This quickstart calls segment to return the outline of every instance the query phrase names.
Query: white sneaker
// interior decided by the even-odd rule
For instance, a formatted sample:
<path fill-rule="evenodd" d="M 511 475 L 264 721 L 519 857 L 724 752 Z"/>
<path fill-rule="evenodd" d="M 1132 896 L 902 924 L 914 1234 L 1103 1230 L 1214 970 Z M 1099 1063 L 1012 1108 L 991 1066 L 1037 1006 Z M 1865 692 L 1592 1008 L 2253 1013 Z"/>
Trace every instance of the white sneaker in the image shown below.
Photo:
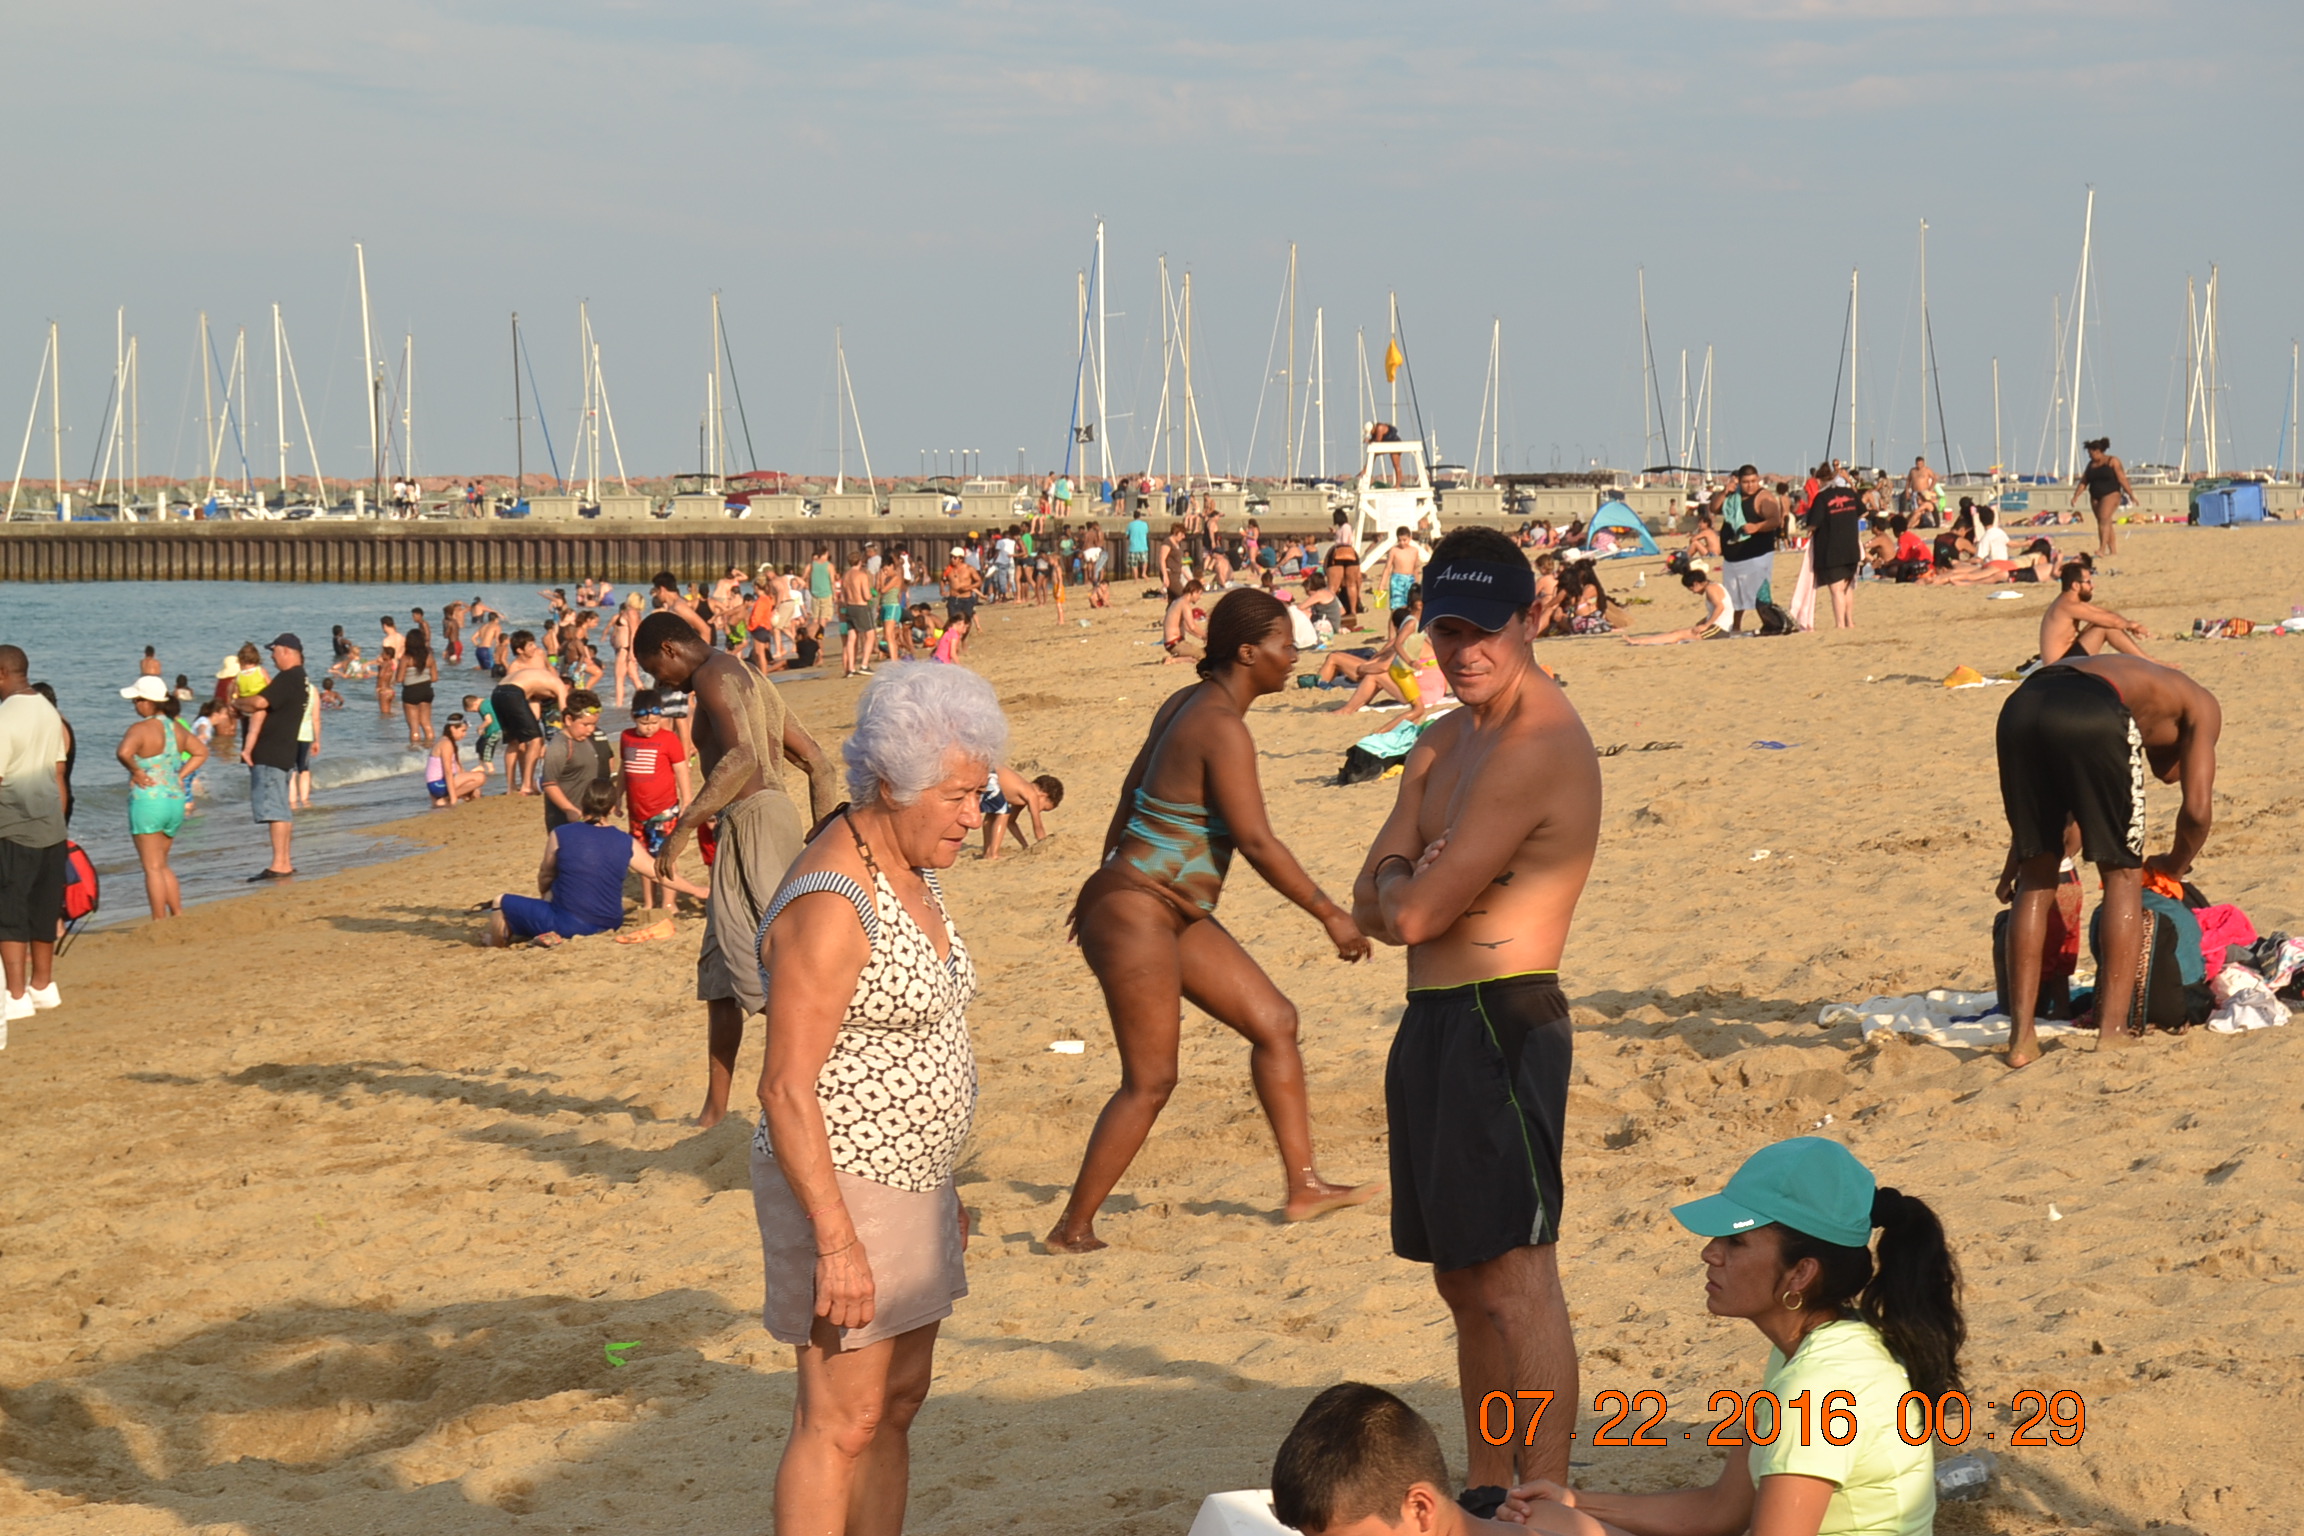
<path fill-rule="evenodd" d="M 31 1017 L 37 1011 L 29 996 L 22 994 L 9 994 L 6 1000 L 4 1014 L 0 1016 L 5 1022 Z"/>
<path fill-rule="evenodd" d="M 25 994 L 33 1009 L 38 1010 L 52 1009 L 60 1006 L 61 1000 L 57 984 L 53 983 L 44 988 L 32 988 Z"/>

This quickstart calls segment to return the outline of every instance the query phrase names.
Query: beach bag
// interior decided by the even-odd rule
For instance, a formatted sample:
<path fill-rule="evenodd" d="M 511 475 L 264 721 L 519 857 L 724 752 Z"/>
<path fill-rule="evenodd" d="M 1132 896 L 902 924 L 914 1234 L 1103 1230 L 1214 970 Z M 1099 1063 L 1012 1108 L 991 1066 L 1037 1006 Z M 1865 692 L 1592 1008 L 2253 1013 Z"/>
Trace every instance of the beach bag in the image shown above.
<path fill-rule="evenodd" d="M 1797 626 L 1792 618 L 1783 608 L 1766 599 L 1761 599 L 1756 602 L 1755 612 L 1759 622 L 1759 634 L 1772 636 L 1791 634 L 1797 632 Z"/>
<path fill-rule="evenodd" d="M 2070 980 L 2077 967 L 2082 909 L 2082 890 L 2077 873 L 2064 872 L 2056 889 L 2043 941 L 2042 970 L 2035 1008 L 2037 1018 L 2061 1020 L 2071 1018 Z M 2004 909 L 1995 916 L 1992 936 L 1997 1013 L 2012 1014 L 2007 939 L 2012 913 Z"/>
<path fill-rule="evenodd" d="M 66 871 L 63 916 L 68 923 L 76 923 L 96 912 L 100 904 L 100 883 L 93 861 L 76 842 L 67 841 Z"/>
<path fill-rule="evenodd" d="M 2128 1028 L 2138 1031 L 2152 1024 L 2175 1032 L 2205 1022 L 2214 1010 L 2214 1000 L 2205 979 L 2187 980 L 2178 922 L 2166 909 L 2182 910 L 2176 902 L 2146 894 L 2141 955 L 2128 1014 Z M 2102 972 L 2101 903 L 2089 922 L 2090 951 Z M 2196 937 L 2191 947 L 2197 967 L 2198 946 Z"/>

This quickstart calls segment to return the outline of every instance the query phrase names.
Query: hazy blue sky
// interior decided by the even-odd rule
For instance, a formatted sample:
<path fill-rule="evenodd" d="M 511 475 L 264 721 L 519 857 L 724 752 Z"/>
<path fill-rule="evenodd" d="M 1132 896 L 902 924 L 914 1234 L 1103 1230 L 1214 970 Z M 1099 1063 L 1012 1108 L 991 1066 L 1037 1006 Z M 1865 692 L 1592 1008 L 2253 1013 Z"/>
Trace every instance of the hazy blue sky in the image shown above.
<path fill-rule="evenodd" d="M 1909 462 L 1920 435 L 1914 235 L 1929 220 L 1930 300 L 1955 458 L 1980 469 L 1993 457 L 1990 358 L 2000 357 L 2006 458 L 2030 469 L 2045 419 L 2052 297 L 2073 285 L 2085 184 L 2098 187 L 2096 305 L 2084 418 L 2134 463 L 2175 451 L 2184 276 L 2222 263 L 2230 456 L 2269 462 L 2286 419 L 2291 338 L 2304 331 L 2304 153 L 2294 98 L 2304 13 L 2292 0 L 2042 3 L 2032 0 L 1704 0 L 1651 4 L 904 5 L 127 3 L 15 6 L 7 22 L 6 239 L 0 246 L 0 441 L 15 449 L 49 319 L 63 324 L 67 473 L 85 474 L 99 434 L 119 304 L 142 339 L 147 469 L 197 461 L 196 312 L 250 333 L 256 439 L 272 443 L 269 304 L 282 303 L 326 469 L 354 473 L 366 458 L 351 243 L 364 240 L 379 335 L 416 334 L 416 458 L 430 473 L 511 468 L 507 313 L 521 311 L 562 461 L 577 403 L 576 300 L 590 298 L 626 461 L 636 473 L 692 467 L 709 357 L 708 292 L 719 287 L 760 464 L 813 473 L 832 463 L 831 333 L 840 322 L 876 469 L 913 473 L 922 449 L 980 448 L 991 470 L 1061 457 L 1073 379 L 1075 285 L 1099 213 L 1108 222 L 1113 440 L 1140 468 L 1159 385 L 1157 255 L 1195 274 L 1198 380 L 1213 456 L 1243 468 L 1289 240 L 1300 244 L 1302 331 L 1327 307 L 1331 442 L 1348 453 L 1355 418 L 1354 328 L 1382 350 L 1386 290 L 1397 289 L 1425 421 L 1449 458 L 1471 454 L 1492 317 L 1504 327 L 1506 468 L 1642 458 L 1635 268 L 1643 263 L 1666 410 L 1677 416 L 1680 349 L 1717 354 L 1716 457 L 1792 468 L 1822 451 L 1851 264 L 1864 269 L 1864 435 L 1885 462 Z M 1250 468 L 1278 467 L 1279 386 L 1272 385 Z"/>

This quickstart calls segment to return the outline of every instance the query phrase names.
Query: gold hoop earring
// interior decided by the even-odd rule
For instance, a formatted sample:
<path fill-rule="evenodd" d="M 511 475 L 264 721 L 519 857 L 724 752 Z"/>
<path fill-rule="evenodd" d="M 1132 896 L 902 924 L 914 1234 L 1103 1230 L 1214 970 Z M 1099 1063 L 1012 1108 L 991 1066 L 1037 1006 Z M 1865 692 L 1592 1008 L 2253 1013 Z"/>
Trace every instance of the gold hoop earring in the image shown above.
<path fill-rule="evenodd" d="M 1787 1291 L 1782 1295 L 1781 1302 L 1785 1310 L 1795 1312 L 1800 1311 L 1804 1305 L 1804 1299 L 1801 1293 L 1797 1291 Z"/>

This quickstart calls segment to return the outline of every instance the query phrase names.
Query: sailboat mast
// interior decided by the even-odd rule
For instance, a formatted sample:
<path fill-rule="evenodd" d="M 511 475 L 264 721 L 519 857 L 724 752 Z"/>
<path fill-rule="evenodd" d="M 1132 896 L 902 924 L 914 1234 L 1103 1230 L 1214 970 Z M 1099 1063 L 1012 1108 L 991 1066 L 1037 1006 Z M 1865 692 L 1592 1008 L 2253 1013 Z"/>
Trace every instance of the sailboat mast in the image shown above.
<path fill-rule="evenodd" d="M 286 430 L 285 405 L 285 380 L 282 356 L 282 319 L 279 305 L 275 302 L 272 306 L 272 320 L 277 426 L 278 430 L 279 472 L 280 488 L 284 503 L 289 497 L 288 442 Z"/>
<path fill-rule="evenodd" d="M 1398 345 L 1397 301 L 1396 290 L 1389 293 L 1389 340 L 1387 360 L 1389 403 L 1387 420 L 1397 429 L 1399 418 L 1397 406 L 1397 370 L 1390 365 L 1390 348 Z"/>
<path fill-rule="evenodd" d="M 2070 408 L 2067 452 L 2064 477 L 2067 481 L 2076 474 L 2079 461 L 2080 406 L 2082 385 L 2088 278 L 2092 248 L 2092 229 L 2094 190 L 2091 185 L 2087 191 L 2083 241 L 2075 307 L 2073 313 L 2074 348 L 2070 384 Z"/>
<path fill-rule="evenodd" d="M 1702 395 L 1702 433 L 1703 449 L 1698 470 L 1708 473 L 1715 462 L 1713 455 L 1713 426 L 1717 388 L 1714 372 L 1713 347 L 1708 343 L 1704 364 Z"/>
<path fill-rule="evenodd" d="M 842 328 L 836 324 L 835 333 L 835 404 L 837 443 L 837 460 L 835 494 L 844 494 L 845 466 L 845 429 L 846 419 L 844 345 Z"/>
<path fill-rule="evenodd" d="M 52 321 L 50 326 L 52 455 L 58 520 L 67 520 L 68 506 L 65 498 L 60 415 L 61 382 L 60 377 L 60 335 L 57 322 Z"/>
<path fill-rule="evenodd" d="M 199 313 L 198 336 L 198 365 L 202 380 L 204 437 L 203 446 L 207 449 L 208 471 L 206 496 L 212 499 L 215 493 L 216 433 L 214 423 L 211 354 L 207 314 L 203 311 Z"/>
<path fill-rule="evenodd" d="M 2213 263 L 2207 289 L 2205 342 L 2207 365 L 2207 388 L 2205 396 L 2206 467 L 2210 476 L 2220 473 L 2218 402 L 2220 390 L 2220 358 L 2218 305 L 2219 287 L 2219 268 Z"/>
<path fill-rule="evenodd" d="M 721 341 L 720 292 L 715 289 L 710 297 L 713 327 L 713 372 L 711 392 L 711 473 L 717 478 L 725 475 L 725 432 L 722 388 L 723 368 L 723 350 Z"/>
<path fill-rule="evenodd" d="M 380 493 L 382 461 L 380 406 L 363 244 L 356 242 L 355 246 L 363 330 L 364 386 L 368 394 L 368 424 L 371 443 L 371 495 Z"/>
<path fill-rule="evenodd" d="M 1179 308 L 1179 341 L 1184 401 L 1184 486 L 1189 491 L 1192 475 L 1192 451 L 1195 425 L 1195 407 L 1191 369 L 1191 274 L 1188 270 L 1182 280 Z"/>
<path fill-rule="evenodd" d="M 1317 468 L 1319 476 L 1324 479 L 1327 473 L 1326 458 L 1327 434 L 1325 416 L 1325 388 L 1324 307 L 1316 307 L 1313 340 L 1317 386 L 1316 401 L 1318 432 Z"/>
<path fill-rule="evenodd" d="M 140 430 L 140 382 L 139 339 L 134 333 L 128 337 L 127 361 L 129 381 L 129 447 L 130 473 L 132 478 L 131 499 L 141 486 Z"/>
<path fill-rule="evenodd" d="M 1686 468 L 1690 442 L 1688 414 L 1689 406 L 1688 350 L 1684 347 L 1680 350 L 1679 369 L 1679 427 L 1680 451 L 1674 462 L 1682 471 Z"/>
<path fill-rule="evenodd" d="M 2299 345 L 2292 339 L 2292 367 L 2291 418 L 2289 436 L 2288 468 L 2292 478 L 2296 477 L 2298 463 L 2297 448 L 2297 437 L 2300 409 L 2299 386 L 2304 384 L 2304 363 L 2300 363 Z"/>
<path fill-rule="evenodd" d="M 248 364 L 245 325 L 237 327 L 234 366 L 234 374 L 239 392 L 239 422 L 238 441 L 239 457 L 242 470 L 242 497 L 246 498 L 252 495 L 253 487 L 247 452 L 248 409 L 247 402 Z"/>
<path fill-rule="evenodd" d="M 1919 351 L 1919 396 L 1920 418 L 1919 454 L 1924 457 L 1928 443 L 1927 417 L 1929 368 L 1928 363 L 1929 337 L 1927 287 L 1927 221 L 1923 218 L 1919 223 L 1919 284 L 1921 331 Z M 1948 462 L 1945 467 L 1948 472 L 1950 467 Z"/>
<path fill-rule="evenodd" d="M 1095 371 L 1096 421 L 1100 481 L 1110 482 L 1111 477 L 1110 438 L 1108 428 L 1106 355 L 1108 306 L 1105 287 L 1105 222 L 1099 217 L 1096 227 L 1095 285 L 1097 294 L 1097 322 Z"/>
<path fill-rule="evenodd" d="M 1995 355 L 1992 360 L 1994 437 L 1993 472 L 1995 483 L 2001 478 L 2005 463 L 2002 446 L 2000 377 L 1998 360 Z"/>
<path fill-rule="evenodd" d="M 404 344 L 402 386 L 402 471 L 413 481 L 416 473 L 416 460 L 413 447 L 412 412 L 413 386 L 413 332 L 404 334 Z"/>
<path fill-rule="evenodd" d="M 1860 268 L 1851 268 L 1851 301 L 1849 330 L 1850 350 L 1849 374 L 1850 378 L 1849 403 L 1849 467 L 1853 470 L 1858 462 L 1858 376 L 1860 309 Z"/>
<path fill-rule="evenodd" d="M 520 374 L 520 338 L 517 312 L 512 312 L 510 324 L 512 371 L 514 385 L 516 465 L 515 501 L 524 499 L 524 434 L 523 401 Z"/>
<path fill-rule="evenodd" d="M 1285 448 L 1285 477 L 1292 481 L 1297 472 L 1295 401 L 1296 397 L 1297 281 L 1297 243 L 1291 240 L 1289 250 L 1288 305 L 1288 334 L 1286 390 L 1287 426 Z"/>

